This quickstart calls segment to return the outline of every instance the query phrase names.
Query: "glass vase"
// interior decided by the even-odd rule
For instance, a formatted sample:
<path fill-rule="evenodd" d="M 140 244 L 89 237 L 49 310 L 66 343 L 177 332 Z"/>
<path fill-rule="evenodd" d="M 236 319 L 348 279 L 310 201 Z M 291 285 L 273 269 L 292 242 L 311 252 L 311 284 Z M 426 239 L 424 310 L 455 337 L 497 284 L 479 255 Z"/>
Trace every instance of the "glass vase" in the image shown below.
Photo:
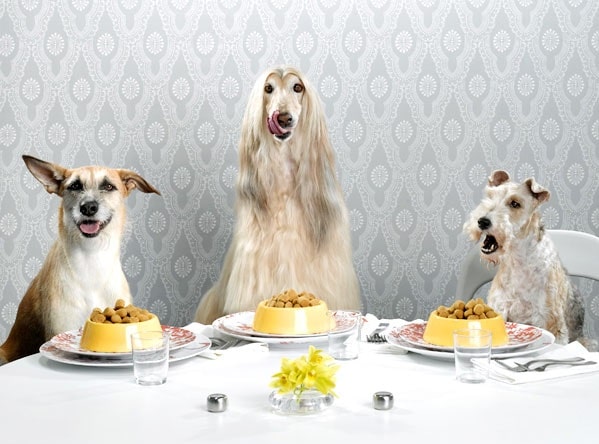
<path fill-rule="evenodd" d="M 299 398 L 292 392 L 283 394 L 279 394 L 276 389 L 269 394 L 269 402 L 273 412 L 285 415 L 305 415 L 314 414 L 322 411 L 332 405 L 334 398 L 331 394 L 324 394 L 316 390 L 307 390 L 301 393 Z"/>

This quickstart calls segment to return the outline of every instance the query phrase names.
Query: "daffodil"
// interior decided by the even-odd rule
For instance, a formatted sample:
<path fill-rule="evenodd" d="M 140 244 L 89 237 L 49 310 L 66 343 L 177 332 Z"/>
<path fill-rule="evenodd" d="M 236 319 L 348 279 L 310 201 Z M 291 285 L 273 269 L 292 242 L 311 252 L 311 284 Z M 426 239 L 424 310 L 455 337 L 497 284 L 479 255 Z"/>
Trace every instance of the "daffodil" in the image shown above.
<path fill-rule="evenodd" d="M 295 360 L 291 360 L 287 358 L 282 359 L 280 371 L 272 376 L 271 387 L 278 389 L 278 393 L 282 394 L 292 392 L 299 399 L 304 390 L 314 389 L 319 391 L 324 394 L 330 394 L 337 396 L 333 390 L 336 386 L 335 379 L 335 375 L 339 368 L 335 363 L 334 359 L 320 350 L 310 345 L 307 355 L 301 356 Z"/>

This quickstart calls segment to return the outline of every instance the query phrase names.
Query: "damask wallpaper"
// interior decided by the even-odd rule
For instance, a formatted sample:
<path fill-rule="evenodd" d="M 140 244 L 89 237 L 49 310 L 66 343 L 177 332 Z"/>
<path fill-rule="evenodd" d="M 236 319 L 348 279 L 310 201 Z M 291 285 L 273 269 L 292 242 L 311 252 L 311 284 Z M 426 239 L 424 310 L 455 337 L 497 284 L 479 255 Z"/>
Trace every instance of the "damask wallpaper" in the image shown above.
<path fill-rule="evenodd" d="M 519 181 L 531 176 L 551 190 L 552 198 L 541 209 L 547 227 L 599 232 L 599 1 L 585 0 L 92 0 L 6 0 L 0 3 L 0 254 L 0 340 L 6 337 L 25 289 L 37 272 L 56 234 L 58 197 L 47 194 L 25 168 L 20 156 L 26 153 L 68 166 L 98 164 L 135 169 L 161 191 L 162 196 L 133 193 L 128 200 L 129 222 L 122 259 L 136 304 L 150 308 L 168 325 L 183 325 L 191 321 L 201 296 L 217 279 L 232 231 L 239 128 L 249 91 L 257 75 L 271 65 L 292 64 L 304 71 L 321 94 L 351 219 L 354 261 L 360 280 L 364 310 L 383 317 L 424 318 L 437 304 L 453 301 L 459 264 L 472 246 L 461 231 L 466 216 L 479 202 L 487 176 L 495 168 L 505 168 Z M 591 322 L 599 319 L 598 285 L 581 281 Z"/>

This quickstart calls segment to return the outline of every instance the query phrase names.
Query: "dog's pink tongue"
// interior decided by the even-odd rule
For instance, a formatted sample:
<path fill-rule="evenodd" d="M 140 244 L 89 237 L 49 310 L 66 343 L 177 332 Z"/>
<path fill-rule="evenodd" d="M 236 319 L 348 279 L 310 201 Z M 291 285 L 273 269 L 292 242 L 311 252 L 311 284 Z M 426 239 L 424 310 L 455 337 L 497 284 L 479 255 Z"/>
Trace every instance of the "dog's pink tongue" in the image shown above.
<path fill-rule="evenodd" d="M 289 131 L 284 129 L 279 125 L 278 121 L 279 111 L 274 111 L 272 115 L 272 116 L 267 118 L 267 122 L 269 130 L 273 135 L 280 135 L 284 134 L 288 132 Z"/>
<path fill-rule="evenodd" d="M 96 234 L 100 229 L 100 222 L 85 222 L 81 224 L 80 223 L 79 229 L 85 234 Z"/>

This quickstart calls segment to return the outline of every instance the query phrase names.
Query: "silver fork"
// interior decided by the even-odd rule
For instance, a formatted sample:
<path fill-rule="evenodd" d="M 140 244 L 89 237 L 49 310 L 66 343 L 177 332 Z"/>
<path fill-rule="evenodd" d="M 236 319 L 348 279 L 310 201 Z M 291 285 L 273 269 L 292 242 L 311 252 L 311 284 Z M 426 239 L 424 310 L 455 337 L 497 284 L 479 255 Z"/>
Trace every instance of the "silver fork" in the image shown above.
<path fill-rule="evenodd" d="M 367 342 L 376 343 L 383 343 L 387 342 L 387 340 L 385 336 L 381 334 L 389 325 L 389 323 L 387 322 L 381 322 L 378 326 L 371 334 L 366 336 Z"/>
<path fill-rule="evenodd" d="M 547 367 L 554 365 L 560 365 L 579 366 L 592 365 L 597 363 L 594 361 L 581 361 L 583 362 L 567 363 L 563 363 L 553 362 L 547 363 L 538 367 L 536 367 L 533 369 L 529 369 L 529 371 L 534 371 L 541 372 L 545 371 Z"/>
<path fill-rule="evenodd" d="M 572 358 L 555 359 L 557 358 L 534 359 L 524 363 L 518 364 L 528 369 L 534 364 L 545 363 L 574 363 L 584 361 L 585 359 L 581 357 L 570 357 Z"/>
<path fill-rule="evenodd" d="M 212 350 L 225 350 L 229 348 L 234 347 L 238 345 L 243 342 L 245 342 L 241 339 L 235 339 L 237 338 L 227 340 L 220 338 L 210 338 L 212 345 L 210 348 Z"/>
<path fill-rule="evenodd" d="M 585 361 L 584 358 L 574 357 L 575 358 L 559 359 L 535 359 L 522 364 L 514 362 L 515 367 L 504 362 L 500 359 L 495 359 L 493 360 L 506 369 L 516 372 L 539 371 L 545 371 L 546 368 L 552 365 L 585 365 L 594 364 L 594 361 Z M 533 364 L 544 363 L 546 364 L 534 368 L 530 368 Z"/>

